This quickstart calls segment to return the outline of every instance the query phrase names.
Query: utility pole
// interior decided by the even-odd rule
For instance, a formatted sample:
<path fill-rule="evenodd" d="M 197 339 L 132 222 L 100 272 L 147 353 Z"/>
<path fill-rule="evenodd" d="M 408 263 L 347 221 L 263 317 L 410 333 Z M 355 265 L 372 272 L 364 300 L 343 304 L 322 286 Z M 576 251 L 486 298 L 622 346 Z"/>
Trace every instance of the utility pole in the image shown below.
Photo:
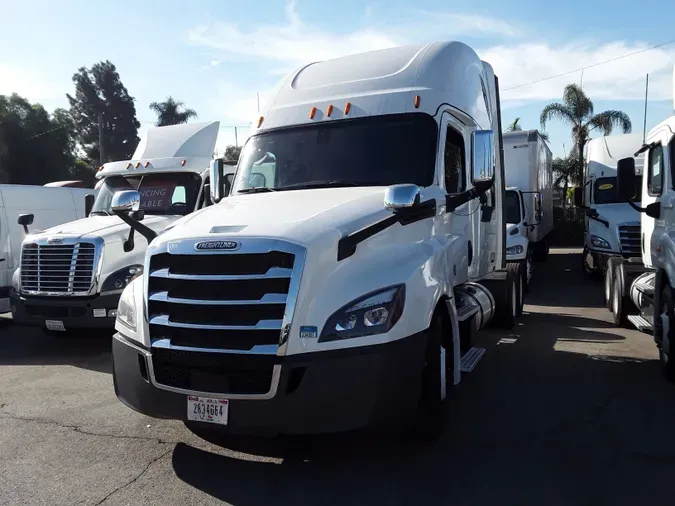
<path fill-rule="evenodd" d="M 259 113 L 260 111 L 260 107 L 259 92 L 256 93 L 257 97 L 257 109 Z"/>
<path fill-rule="evenodd" d="M 237 130 L 237 126 L 234 127 L 235 137 L 235 147 L 238 148 L 238 143 Z"/>
<path fill-rule="evenodd" d="M 105 162 L 104 145 L 103 122 L 103 117 L 102 112 L 98 112 L 98 123 L 99 141 L 100 161 L 100 165 L 103 165 Z"/>
<path fill-rule="evenodd" d="M 644 110 L 643 136 L 643 145 L 646 138 L 646 133 L 647 115 L 648 93 L 649 74 L 647 74 L 646 77 L 645 101 Z"/>
<path fill-rule="evenodd" d="M 583 76 L 584 70 L 582 67 L 581 71 L 580 86 L 581 90 L 583 87 Z"/>

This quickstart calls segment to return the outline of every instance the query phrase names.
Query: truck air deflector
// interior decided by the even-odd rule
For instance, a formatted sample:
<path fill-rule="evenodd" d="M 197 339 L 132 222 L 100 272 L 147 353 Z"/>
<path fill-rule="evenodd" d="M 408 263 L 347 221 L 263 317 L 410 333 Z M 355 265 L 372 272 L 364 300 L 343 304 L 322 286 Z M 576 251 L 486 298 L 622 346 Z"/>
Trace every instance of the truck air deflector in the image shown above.
<path fill-rule="evenodd" d="M 399 223 L 404 226 L 432 217 L 436 215 L 436 199 L 430 199 L 414 207 L 400 210 L 393 215 L 360 230 L 343 237 L 338 243 L 338 247 L 337 260 L 340 261 L 353 255 L 356 251 L 356 247 L 362 242 L 395 224 Z"/>

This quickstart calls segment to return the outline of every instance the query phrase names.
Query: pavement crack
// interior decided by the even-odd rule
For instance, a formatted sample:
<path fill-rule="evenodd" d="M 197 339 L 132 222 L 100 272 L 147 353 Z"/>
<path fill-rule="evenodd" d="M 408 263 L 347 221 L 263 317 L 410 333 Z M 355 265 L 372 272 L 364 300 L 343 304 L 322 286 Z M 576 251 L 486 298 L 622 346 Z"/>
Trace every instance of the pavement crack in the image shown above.
<path fill-rule="evenodd" d="M 149 469 L 152 465 L 168 455 L 173 451 L 173 447 L 164 452 L 160 455 L 148 462 L 148 463 L 136 476 L 126 483 L 116 488 L 109 493 L 98 502 L 97 502 L 95 506 L 98 506 L 102 504 L 115 494 L 132 485 L 142 477 Z"/>
<path fill-rule="evenodd" d="M 65 429 L 71 430 L 77 433 L 94 437 L 98 437 L 114 439 L 136 440 L 149 442 L 153 442 L 159 444 L 178 444 L 178 441 L 165 440 L 161 438 L 153 437 L 126 435 L 112 434 L 89 431 L 78 426 L 45 419 L 15 415 L 8 413 L 0 413 L 0 419 L 6 419 L 22 421 L 54 426 Z M 0 409 L 4 406 L 5 405 L 0 405 Z"/>

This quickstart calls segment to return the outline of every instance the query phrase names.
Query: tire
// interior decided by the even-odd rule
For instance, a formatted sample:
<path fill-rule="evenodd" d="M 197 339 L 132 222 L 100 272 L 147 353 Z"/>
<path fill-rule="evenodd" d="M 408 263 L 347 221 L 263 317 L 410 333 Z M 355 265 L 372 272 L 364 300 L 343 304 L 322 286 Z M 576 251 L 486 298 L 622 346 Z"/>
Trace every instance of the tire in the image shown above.
<path fill-rule="evenodd" d="M 584 248 L 581 259 L 582 267 L 582 271 L 584 275 L 587 279 L 595 281 L 600 278 L 600 274 L 597 269 L 591 269 L 586 260 L 587 250 L 588 249 Z"/>
<path fill-rule="evenodd" d="M 518 317 L 522 315 L 524 303 L 523 268 L 523 264 L 514 262 L 512 263 L 507 263 L 507 269 L 510 273 L 512 278 L 515 282 L 516 286 L 516 316 Z"/>
<path fill-rule="evenodd" d="M 413 439 L 429 442 L 437 441 L 443 433 L 445 426 L 445 411 L 448 392 L 448 383 L 452 384 L 452 376 L 453 366 L 452 349 L 446 350 L 445 357 L 446 357 L 443 375 L 441 355 L 443 348 L 442 344 L 444 332 L 443 318 L 438 310 L 433 315 L 431 324 L 426 333 L 425 365 L 422 374 L 422 386 L 417 411 L 417 415 L 412 428 Z M 447 391 L 444 399 L 442 396 L 442 387 Z"/>
<path fill-rule="evenodd" d="M 614 269 L 614 259 L 610 257 L 608 260 L 606 269 L 604 275 L 604 295 L 605 305 L 608 310 L 612 312 L 612 294 L 614 278 L 613 279 Z"/>
<path fill-rule="evenodd" d="M 522 268 L 523 276 L 523 293 L 530 293 L 530 287 L 533 275 L 534 265 L 532 261 L 530 252 L 528 252 L 525 263 Z"/>
<path fill-rule="evenodd" d="M 548 239 L 545 238 L 533 244 L 533 260 L 537 262 L 541 262 L 546 261 L 548 257 L 549 251 Z"/>
<path fill-rule="evenodd" d="M 659 346 L 659 358 L 663 375 L 670 382 L 675 383 L 675 354 L 672 353 L 672 344 L 674 340 L 673 336 L 674 334 L 672 325 L 675 320 L 675 301 L 670 287 L 667 283 L 662 290 L 661 297 L 662 307 L 658 317 L 663 313 L 667 314 L 669 322 L 668 336 L 662 336 L 668 339 L 668 349 L 665 351 L 663 341 Z"/>
<path fill-rule="evenodd" d="M 619 327 L 629 328 L 630 327 L 627 319 L 630 302 L 623 294 L 624 290 L 624 279 L 621 272 L 623 267 L 619 264 L 614 266 L 613 273 L 612 292 L 612 312 L 615 324 Z"/>
<path fill-rule="evenodd" d="M 517 315 L 517 290 L 515 282 L 512 276 L 512 272 L 507 269 L 507 277 L 500 288 L 501 296 L 498 300 L 495 296 L 496 304 L 494 322 L 496 327 L 509 330 L 513 328 Z"/>

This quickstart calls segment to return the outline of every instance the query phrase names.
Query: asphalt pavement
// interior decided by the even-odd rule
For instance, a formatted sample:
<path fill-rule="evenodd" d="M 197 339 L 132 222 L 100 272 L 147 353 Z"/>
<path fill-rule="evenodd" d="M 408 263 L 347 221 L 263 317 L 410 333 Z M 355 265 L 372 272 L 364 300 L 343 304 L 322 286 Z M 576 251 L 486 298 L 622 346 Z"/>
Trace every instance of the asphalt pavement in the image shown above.
<path fill-rule="evenodd" d="M 310 438 L 253 439 L 240 437 L 206 441 L 189 432 L 180 422 L 151 419 L 131 411 L 116 400 L 112 386 L 109 336 L 57 339 L 42 334 L 40 330 L 12 325 L 11 320 L 0 319 L 0 505 L 108 505 L 229 504 L 238 506 L 287 505 L 521 505 L 675 504 L 675 490 L 670 487 L 675 470 L 675 387 L 662 380 L 652 336 L 614 327 L 602 302 L 601 284 L 582 278 L 578 250 L 553 250 L 546 264 L 538 264 L 524 314 L 513 332 L 484 331 L 477 344 L 488 349 L 485 357 L 451 394 L 447 429 L 441 442 L 424 446 L 376 435 L 348 434 Z"/>

